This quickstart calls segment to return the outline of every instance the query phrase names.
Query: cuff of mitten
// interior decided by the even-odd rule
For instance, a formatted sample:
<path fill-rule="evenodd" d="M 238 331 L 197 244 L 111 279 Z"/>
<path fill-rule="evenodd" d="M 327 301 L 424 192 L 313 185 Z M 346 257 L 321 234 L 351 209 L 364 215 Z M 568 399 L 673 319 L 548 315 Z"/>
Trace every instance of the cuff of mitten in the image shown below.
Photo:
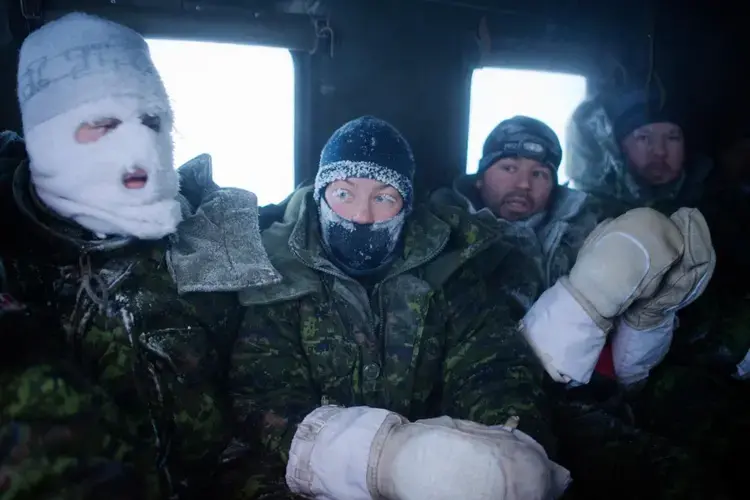
<path fill-rule="evenodd" d="M 524 334 L 527 339 L 553 380 L 564 383 L 576 382 L 584 384 L 589 382 L 600 354 L 606 342 L 606 333 L 576 300 L 567 289 L 558 281 L 555 285 L 543 293 L 522 320 Z"/>
<path fill-rule="evenodd" d="M 611 317 L 606 317 L 602 316 L 594 305 L 589 301 L 587 297 L 578 290 L 571 282 L 568 276 L 562 276 L 556 284 L 565 288 L 566 290 L 599 328 L 605 332 L 609 332 L 613 326 L 613 322 Z"/>
<path fill-rule="evenodd" d="M 737 370 L 733 377 L 741 380 L 750 380 L 750 350 L 748 350 L 744 357 L 736 366 Z"/>
<path fill-rule="evenodd" d="M 386 410 L 366 407 L 345 408 L 334 406 L 323 406 L 308 414 L 298 427 L 292 442 L 286 472 L 287 485 L 293 493 L 314 498 L 325 498 L 335 500 L 368 500 L 372 498 L 368 486 L 369 463 L 372 445 L 382 427 L 389 424 L 386 420 L 392 413 Z"/>
<path fill-rule="evenodd" d="M 645 380 L 648 376 L 651 370 L 661 363 L 668 352 L 671 345 L 676 319 L 676 314 L 672 313 L 666 315 L 663 322 L 656 326 L 641 330 L 636 329 L 623 319 L 618 320 L 616 330 L 612 335 L 612 354 L 615 373 L 619 382 L 626 386 L 631 386 Z"/>

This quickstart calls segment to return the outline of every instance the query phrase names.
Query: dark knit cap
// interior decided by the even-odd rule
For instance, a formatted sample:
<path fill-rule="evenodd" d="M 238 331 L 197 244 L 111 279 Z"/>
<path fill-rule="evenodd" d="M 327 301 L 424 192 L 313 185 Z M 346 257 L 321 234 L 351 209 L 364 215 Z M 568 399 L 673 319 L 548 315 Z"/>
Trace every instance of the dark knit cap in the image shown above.
<path fill-rule="evenodd" d="M 482 174 L 500 159 L 508 157 L 520 157 L 535 160 L 550 168 L 555 175 L 563 157 L 561 147 L 558 137 L 550 127 L 541 121 L 527 116 L 516 116 L 499 123 L 486 139 L 483 149 L 483 155 L 479 162 L 478 175 Z"/>
<path fill-rule="evenodd" d="M 642 87 L 619 92 L 608 97 L 604 102 L 605 108 L 612 122 L 613 131 L 618 143 L 635 130 L 645 125 L 656 123 L 668 122 L 683 127 L 685 121 L 681 111 L 676 106 L 664 101 L 661 94 L 657 89 Z"/>
<path fill-rule="evenodd" d="M 405 209 L 410 210 L 413 202 L 413 181 L 415 170 L 415 162 L 411 147 L 399 131 L 387 122 L 371 116 L 363 116 L 347 123 L 334 132 L 322 150 L 319 167 L 315 181 L 315 199 L 319 201 L 327 185 L 334 181 L 350 178 L 366 178 L 376 180 L 394 187 L 403 197 Z"/>

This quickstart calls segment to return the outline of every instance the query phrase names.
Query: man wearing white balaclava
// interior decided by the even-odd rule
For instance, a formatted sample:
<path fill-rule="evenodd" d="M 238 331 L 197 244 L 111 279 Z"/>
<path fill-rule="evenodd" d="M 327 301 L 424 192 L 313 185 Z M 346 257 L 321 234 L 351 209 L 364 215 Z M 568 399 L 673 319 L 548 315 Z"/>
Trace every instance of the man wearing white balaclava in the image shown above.
<path fill-rule="evenodd" d="M 200 156 L 179 170 L 188 190 L 199 195 L 188 202 L 179 192 L 178 173 L 173 169 L 172 113 L 166 92 L 143 38 L 131 29 L 97 17 L 75 13 L 48 24 L 28 36 L 21 49 L 18 76 L 18 94 L 28 157 L 0 160 L 0 201 L 4 210 L 2 254 L 14 269 L 25 269 L 21 296 L 43 312 L 48 332 L 61 331 L 65 347 L 59 356 L 70 358 L 88 379 L 111 398 L 111 403 L 102 403 L 98 422 L 127 444 L 111 450 L 112 458 L 139 477 L 146 491 L 135 498 L 183 498 L 209 491 L 220 455 L 230 438 L 223 409 L 225 394 L 219 388 L 224 348 L 238 326 L 240 311 L 234 290 L 279 281 L 259 241 L 256 196 L 246 191 L 220 188 L 211 182 L 210 156 Z M 55 403 L 69 408 L 71 418 L 84 406 L 62 391 Z M 16 477 L 17 486 L 51 470 L 25 470 Z M 63 490 L 76 476 L 62 474 L 50 482 Z M 68 436 L 67 449 L 97 445 Z M 44 412 L 36 400 L 25 400 L 23 410 Z"/>
<path fill-rule="evenodd" d="M 31 177 L 37 195 L 47 206 L 62 216 L 70 218 L 98 235 L 119 235 L 158 239 L 174 231 L 181 218 L 179 205 L 175 198 L 178 191 L 178 179 L 173 167 L 172 112 L 165 88 L 150 58 L 146 42 L 138 33 L 110 22 L 93 22 L 89 16 L 74 15 L 27 37 L 20 54 L 18 77 L 18 95 L 30 164 Z"/>

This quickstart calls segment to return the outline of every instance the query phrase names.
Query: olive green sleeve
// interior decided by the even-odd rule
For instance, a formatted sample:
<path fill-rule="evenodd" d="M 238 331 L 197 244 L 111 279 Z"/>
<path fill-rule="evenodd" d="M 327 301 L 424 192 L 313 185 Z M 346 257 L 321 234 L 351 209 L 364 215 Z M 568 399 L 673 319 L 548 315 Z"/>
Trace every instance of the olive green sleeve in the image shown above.
<path fill-rule="evenodd" d="M 249 453 L 254 455 L 260 463 L 248 466 L 252 471 L 245 487 L 245 495 L 249 492 L 262 499 L 266 494 L 270 498 L 287 490 L 283 476 L 290 446 L 298 423 L 320 403 L 301 344 L 298 302 L 294 301 L 277 305 L 261 307 L 256 306 L 248 308 L 231 356 L 229 386 L 234 405 L 238 436 L 250 446 Z"/>
<path fill-rule="evenodd" d="M 554 441 L 549 424 L 549 403 L 543 388 L 544 370 L 517 326 L 526 312 L 523 302 L 513 295 L 531 280 L 540 279 L 536 266 L 519 251 L 514 250 L 502 263 L 492 276 L 482 276 L 471 266 L 467 266 L 445 286 L 443 294 L 449 315 L 447 348 L 444 372 L 443 409 L 448 416 L 466 419 L 488 425 L 502 425 L 512 416 L 520 419 L 520 428 L 536 439 L 549 450 L 554 449 Z"/>

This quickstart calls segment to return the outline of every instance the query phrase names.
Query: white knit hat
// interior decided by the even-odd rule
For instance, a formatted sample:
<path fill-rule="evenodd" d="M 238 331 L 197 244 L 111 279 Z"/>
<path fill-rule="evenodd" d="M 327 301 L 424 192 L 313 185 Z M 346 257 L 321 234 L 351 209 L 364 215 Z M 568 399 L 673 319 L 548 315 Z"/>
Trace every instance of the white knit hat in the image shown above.
<path fill-rule="evenodd" d="M 162 81 L 151 59 L 147 43 L 140 34 L 129 28 L 98 17 L 81 13 L 71 13 L 42 27 L 28 36 L 20 50 L 18 74 L 18 98 L 21 110 L 24 132 L 58 115 L 87 103 L 109 97 L 132 96 L 152 103 L 159 109 L 169 110 L 169 100 Z"/>

